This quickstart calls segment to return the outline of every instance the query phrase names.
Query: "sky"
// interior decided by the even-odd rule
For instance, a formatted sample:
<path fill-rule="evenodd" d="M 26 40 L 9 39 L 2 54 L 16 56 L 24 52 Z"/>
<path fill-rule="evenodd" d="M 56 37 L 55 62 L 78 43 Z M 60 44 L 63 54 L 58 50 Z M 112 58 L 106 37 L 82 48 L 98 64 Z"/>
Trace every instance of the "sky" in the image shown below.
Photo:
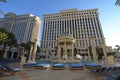
<path fill-rule="evenodd" d="M 46 14 L 59 13 L 60 10 L 72 9 L 73 8 L 78 8 L 78 10 L 92 9 L 97 8 L 98 8 L 99 15 L 100 21 L 102 28 L 106 43 L 107 46 L 111 46 L 114 47 L 116 45 L 120 45 L 120 6 L 116 6 L 115 4 L 116 0 L 7 0 L 7 3 L 0 2 L 0 10 L 2 10 L 4 14 L 9 13 L 7 12 L 12 12 L 18 15 L 28 14 L 30 13 L 39 17 L 40 17 L 40 18 L 43 24 L 43 15 Z M 40 42 L 42 33 L 42 29 L 43 27 L 41 23 L 40 27 L 39 38 L 39 44 Z"/>

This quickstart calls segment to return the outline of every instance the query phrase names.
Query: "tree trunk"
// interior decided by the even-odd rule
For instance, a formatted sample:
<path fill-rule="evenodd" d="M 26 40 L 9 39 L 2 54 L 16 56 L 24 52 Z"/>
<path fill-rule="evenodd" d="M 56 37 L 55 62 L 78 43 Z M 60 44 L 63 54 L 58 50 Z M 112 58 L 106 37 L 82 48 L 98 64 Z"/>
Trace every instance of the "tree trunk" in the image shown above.
<path fill-rule="evenodd" d="M 4 43 L 3 49 L 1 50 L 5 51 L 7 44 L 8 43 Z"/>
<path fill-rule="evenodd" d="M 3 58 L 4 53 L 5 55 L 5 51 L 7 44 L 8 43 L 4 43 L 4 45 L 2 51 L 1 57 Z"/>

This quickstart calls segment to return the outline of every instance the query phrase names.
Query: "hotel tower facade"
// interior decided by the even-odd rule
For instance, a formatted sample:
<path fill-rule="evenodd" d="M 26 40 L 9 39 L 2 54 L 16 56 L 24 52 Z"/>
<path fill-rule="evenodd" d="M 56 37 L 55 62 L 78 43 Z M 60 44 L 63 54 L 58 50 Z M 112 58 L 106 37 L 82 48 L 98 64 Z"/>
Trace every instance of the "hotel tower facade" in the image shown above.
<path fill-rule="evenodd" d="M 25 43 L 29 41 L 33 41 L 34 39 L 38 39 L 38 34 L 40 25 L 40 21 L 39 17 L 35 16 L 31 14 L 20 15 L 16 15 L 15 13 L 10 12 L 4 15 L 6 16 L 4 18 L 0 18 L 0 28 L 4 28 L 10 32 L 12 32 L 16 37 L 19 43 Z"/>
<path fill-rule="evenodd" d="M 31 14 L 17 15 L 14 13 L 10 12 L 6 14 L 5 13 L 4 18 L 0 18 L 0 28 L 4 28 L 10 32 L 12 32 L 15 36 L 19 45 L 21 43 L 26 43 L 30 41 L 34 42 L 33 41 L 35 40 L 38 41 L 39 30 L 41 21 L 40 22 L 40 18 L 36 16 Z M 37 49 L 37 46 L 34 48 Z M 15 52 L 17 51 L 11 50 Z M 7 49 L 6 51 L 8 51 Z"/>
<path fill-rule="evenodd" d="M 54 56 L 58 56 L 58 52 L 65 52 L 64 47 L 59 47 L 64 49 L 60 51 L 58 51 L 59 48 L 58 43 L 58 39 L 61 37 L 65 37 L 69 38 L 70 36 L 75 39 L 75 40 L 72 50 L 73 48 L 73 55 L 80 54 L 80 55 L 84 54 L 88 54 L 89 52 L 88 47 L 92 45 L 91 44 L 90 37 L 94 37 L 94 45 L 97 46 L 102 46 L 101 43 L 103 40 L 104 42 L 104 37 L 100 22 L 99 17 L 98 9 L 97 9 L 79 10 L 75 8 L 75 9 L 62 10 L 58 13 L 50 14 L 46 14 L 44 15 L 43 30 L 41 42 L 41 48 L 40 55 L 45 55 L 48 59 L 51 56 L 56 57 Z M 70 51 L 69 44 L 66 48 L 66 53 L 69 53 Z M 67 36 L 66 34 L 67 32 Z M 61 44 L 62 46 L 62 43 Z M 66 44 L 65 45 L 66 47 Z"/>

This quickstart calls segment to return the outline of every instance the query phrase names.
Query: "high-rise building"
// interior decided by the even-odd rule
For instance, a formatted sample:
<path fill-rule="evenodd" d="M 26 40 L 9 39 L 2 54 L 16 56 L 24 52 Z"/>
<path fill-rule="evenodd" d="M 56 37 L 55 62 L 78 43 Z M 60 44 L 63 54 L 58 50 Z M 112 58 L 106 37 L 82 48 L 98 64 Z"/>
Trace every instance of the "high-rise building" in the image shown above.
<path fill-rule="evenodd" d="M 66 36 L 73 36 L 76 41 L 74 44 L 74 55 L 77 54 L 88 54 L 88 47 L 91 46 L 90 39 L 90 37 L 94 37 L 94 42 L 95 46 L 101 46 L 101 42 L 104 41 L 104 37 L 100 22 L 99 17 L 98 9 L 79 10 L 75 8 L 76 9 L 61 10 L 60 13 L 49 14 L 45 14 L 44 17 L 43 30 L 41 44 L 41 55 L 50 55 L 54 54 L 54 56 L 56 56 L 58 48 L 58 44 L 57 40 L 62 34 L 62 38 L 64 34 L 65 37 L 67 32 L 69 34 Z M 67 54 L 69 51 L 69 47 L 67 50 Z"/>
<path fill-rule="evenodd" d="M 10 32 L 12 32 L 15 36 L 17 39 L 18 43 L 27 43 L 29 41 L 33 41 L 34 39 L 38 39 L 38 35 L 40 26 L 40 18 L 31 14 L 19 15 L 17 15 L 11 12 L 10 12 L 6 14 L 4 18 L 0 18 L 0 28 L 4 28 Z"/>
<path fill-rule="evenodd" d="M 17 15 L 11 12 L 7 13 L 5 16 L 4 14 L 4 18 L 0 18 L 0 28 L 4 28 L 10 32 L 12 32 L 15 36 L 17 40 L 18 44 L 25 43 L 30 42 L 28 41 L 32 42 L 36 42 L 35 43 L 34 47 L 33 52 L 36 53 L 37 46 L 39 33 L 40 25 L 41 22 L 39 17 L 35 16 L 31 14 Z M 10 57 L 9 58 L 12 59 L 14 58 L 12 57 L 18 58 L 19 56 L 18 52 L 19 53 L 17 49 L 14 49 L 14 46 L 11 51 L 12 51 L 11 55 L 10 53 L 7 54 L 12 56 L 11 57 L 7 56 L 5 53 L 6 58 Z M 6 54 L 7 52 L 9 48 L 6 48 Z"/>

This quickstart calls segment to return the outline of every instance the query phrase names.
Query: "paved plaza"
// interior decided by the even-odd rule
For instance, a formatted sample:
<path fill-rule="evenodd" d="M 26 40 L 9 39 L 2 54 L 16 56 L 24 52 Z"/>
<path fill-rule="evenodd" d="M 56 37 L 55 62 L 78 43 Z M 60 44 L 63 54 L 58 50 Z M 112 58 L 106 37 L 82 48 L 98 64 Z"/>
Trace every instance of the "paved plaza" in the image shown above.
<path fill-rule="evenodd" d="M 103 79 L 106 74 L 100 73 L 91 73 L 87 71 L 90 71 L 85 68 L 82 70 L 71 70 L 67 69 L 63 70 L 58 70 L 44 69 L 46 70 L 31 68 L 23 68 L 21 72 L 17 72 L 16 74 L 12 75 L 5 75 L 0 77 L 0 80 L 105 80 Z"/>

